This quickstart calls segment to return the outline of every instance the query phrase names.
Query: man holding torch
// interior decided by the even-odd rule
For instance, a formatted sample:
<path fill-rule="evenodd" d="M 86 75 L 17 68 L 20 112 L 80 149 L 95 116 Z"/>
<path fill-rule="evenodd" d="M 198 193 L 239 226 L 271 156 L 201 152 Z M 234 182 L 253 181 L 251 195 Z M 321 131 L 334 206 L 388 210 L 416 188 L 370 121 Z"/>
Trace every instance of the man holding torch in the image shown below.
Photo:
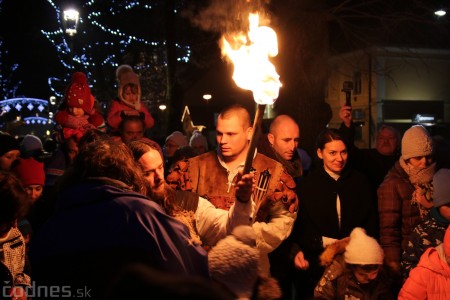
<path fill-rule="evenodd" d="M 178 164 L 167 177 L 167 182 L 175 188 L 192 191 L 207 199 L 218 208 L 227 209 L 236 201 L 243 201 L 235 196 L 235 184 L 242 174 L 247 155 L 250 150 L 250 140 L 252 133 L 252 128 L 248 111 L 240 105 L 233 105 L 223 110 L 219 115 L 216 126 L 218 151 L 211 151 Z M 290 234 L 297 214 L 298 199 L 295 193 L 295 182 L 280 163 L 264 155 L 256 153 L 251 164 L 251 172 L 255 173 L 256 187 L 251 200 L 256 210 L 252 217 L 253 227 L 257 236 L 257 246 L 261 252 L 261 265 L 263 273 L 269 274 L 269 263 L 267 254 L 277 248 Z"/>

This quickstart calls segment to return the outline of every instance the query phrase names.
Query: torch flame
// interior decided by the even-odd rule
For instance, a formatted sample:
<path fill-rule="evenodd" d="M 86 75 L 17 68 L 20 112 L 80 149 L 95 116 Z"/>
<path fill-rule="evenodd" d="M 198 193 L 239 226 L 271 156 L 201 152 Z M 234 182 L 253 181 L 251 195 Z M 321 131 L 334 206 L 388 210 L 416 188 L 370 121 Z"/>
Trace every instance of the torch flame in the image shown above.
<path fill-rule="evenodd" d="M 239 87 L 252 91 L 254 99 L 257 104 L 273 104 L 278 97 L 281 84 L 279 80 L 279 76 L 276 71 L 274 65 L 270 62 L 269 57 L 275 57 L 278 53 L 278 46 L 276 33 L 272 28 L 265 26 L 259 26 L 259 17 L 258 13 L 249 15 L 249 30 L 246 37 L 241 35 L 233 38 L 242 44 L 238 49 L 234 50 L 224 36 L 222 39 L 223 43 L 222 54 L 228 56 L 234 65 L 233 79 Z"/>

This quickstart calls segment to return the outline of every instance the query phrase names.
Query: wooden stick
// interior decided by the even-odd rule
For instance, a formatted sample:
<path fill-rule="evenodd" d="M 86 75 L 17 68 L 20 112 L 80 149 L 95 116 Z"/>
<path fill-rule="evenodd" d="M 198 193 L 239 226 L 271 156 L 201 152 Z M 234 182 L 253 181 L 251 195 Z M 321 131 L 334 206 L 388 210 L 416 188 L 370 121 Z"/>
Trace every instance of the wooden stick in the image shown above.
<path fill-rule="evenodd" d="M 261 130 L 261 125 L 263 118 L 265 108 L 266 104 L 258 104 L 254 120 L 253 126 L 252 137 L 251 135 L 250 143 L 244 166 L 243 174 L 247 174 L 250 173 L 252 165 L 254 155 L 257 143 L 258 143 L 259 137 Z"/>

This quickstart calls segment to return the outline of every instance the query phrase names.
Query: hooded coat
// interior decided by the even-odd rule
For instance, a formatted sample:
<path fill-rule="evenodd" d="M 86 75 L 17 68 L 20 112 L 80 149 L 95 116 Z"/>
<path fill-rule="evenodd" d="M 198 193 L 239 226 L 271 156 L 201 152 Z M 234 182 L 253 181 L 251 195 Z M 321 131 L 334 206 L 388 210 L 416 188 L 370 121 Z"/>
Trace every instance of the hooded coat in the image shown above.
<path fill-rule="evenodd" d="M 448 299 L 450 292 L 450 265 L 446 262 L 443 244 L 441 244 L 435 248 L 428 248 L 421 257 L 418 265 L 410 272 L 409 277 L 404 284 L 399 294 L 398 299 L 403 300 L 421 299 L 436 300 L 441 300 Z"/>

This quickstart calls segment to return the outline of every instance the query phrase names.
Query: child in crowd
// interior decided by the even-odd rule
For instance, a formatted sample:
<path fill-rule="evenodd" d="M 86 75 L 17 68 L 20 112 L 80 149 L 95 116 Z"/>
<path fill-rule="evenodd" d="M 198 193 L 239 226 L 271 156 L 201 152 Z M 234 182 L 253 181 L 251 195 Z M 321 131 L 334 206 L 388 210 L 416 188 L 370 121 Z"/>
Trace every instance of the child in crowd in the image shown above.
<path fill-rule="evenodd" d="M 413 269 L 411 271 L 399 294 L 398 299 L 402 300 L 423 299 L 435 300 L 448 299 L 450 292 L 450 227 L 447 227 L 443 241 L 439 246 L 429 248 L 423 253 L 417 266 Z"/>
<path fill-rule="evenodd" d="M 41 196 L 45 182 L 44 163 L 36 160 L 32 157 L 27 158 L 19 158 L 17 164 L 12 171 L 14 172 L 21 182 L 27 193 L 31 202 L 32 203 L 36 202 Z"/>
<path fill-rule="evenodd" d="M 20 154 L 20 146 L 18 141 L 14 137 L 7 133 L 0 132 L 0 170 L 6 170 L 6 171 L 10 170 L 15 161 L 19 158 Z"/>
<path fill-rule="evenodd" d="M 417 264 L 421 256 L 427 248 L 434 247 L 442 243 L 446 228 L 450 225 L 450 169 L 440 169 L 435 174 L 433 178 L 433 207 L 426 219 L 416 226 L 411 235 L 407 247 L 402 256 L 402 274 L 405 281 L 408 277 L 410 272 Z"/>
<path fill-rule="evenodd" d="M 95 99 L 91 93 L 86 76 L 83 72 L 75 72 L 72 76 L 70 85 L 65 96 L 65 109 L 58 111 L 55 116 L 55 122 L 61 126 L 64 139 L 68 139 L 73 136 L 78 141 L 89 128 L 100 128 L 104 126 L 104 119 L 94 108 Z"/>
<path fill-rule="evenodd" d="M 119 86 L 118 93 L 118 98 L 113 100 L 107 117 L 107 122 L 110 127 L 112 132 L 117 132 L 119 125 L 122 121 L 122 117 L 133 113 L 138 112 L 143 118 L 146 130 L 154 126 L 154 120 L 147 108 L 141 101 L 141 89 L 138 75 L 133 70 L 130 65 L 120 65 L 116 72 L 116 77 Z"/>
<path fill-rule="evenodd" d="M 323 275 L 316 287 L 314 291 L 314 295 L 315 299 L 395 299 L 396 295 L 391 292 L 390 281 L 383 267 L 383 263 L 384 255 L 383 250 L 376 240 L 366 234 L 364 229 L 357 227 L 350 233 L 350 239 L 346 238 L 328 246 L 320 257 L 322 265 L 327 266 Z"/>
<path fill-rule="evenodd" d="M 28 206 L 28 197 L 20 182 L 12 173 L 5 171 L 0 171 L 0 262 L 7 267 L 11 275 L 11 282 L 6 282 L 7 285 L 2 287 L 2 293 L 9 292 L 13 299 L 27 299 L 25 288 L 31 286 L 31 280 L 26 269 L 26 245 L 24 239 L 17 226 L 17 222 L 25 213 Z M 6 295 L 2 294 L 2 298 Z"/>
<path fill-rule="evenodd" d="M 45 182 L 44 163 L 36 160 L 32 157 L 27 158 L 19 158 L 17 164 L 12 171 L 17 177 L 21 182 L 28 196 L 29 203 L 33 206 L 42 195 L 44 187 Z M 24 238 L 28 244 L 32 234 L 32 226 L 27 215 L 25 218 L 18 220 L 18 227 Z"/>

